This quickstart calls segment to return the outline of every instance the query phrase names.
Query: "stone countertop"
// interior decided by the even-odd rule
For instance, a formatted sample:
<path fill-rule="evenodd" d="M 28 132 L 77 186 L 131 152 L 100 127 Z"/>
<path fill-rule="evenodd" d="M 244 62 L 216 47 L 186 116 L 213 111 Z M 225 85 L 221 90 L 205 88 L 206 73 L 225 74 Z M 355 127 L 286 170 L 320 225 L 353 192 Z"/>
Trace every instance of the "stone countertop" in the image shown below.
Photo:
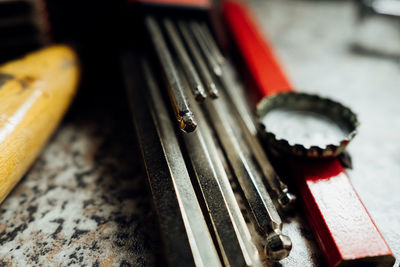
<path fill-rule="evenodd" d="M 67 265 L 94 266 L 147 266 L 154 265 L 160 244 L 157 233 L 157 225 L 153 220 L 150 195 L 147 189 L 145 176 L 141 170 L 140 155 L 137 151 L 128 110 L 121 110 L 108 108 L 103 111 L 98 110 L 83 117 L 74 112 L 64 122 L 29 172 L 0 207 L 0 266 L 25 266 L 37 265 L 52 266 Z"/>
<path fill-rule="evenodd" d="M 78 101 L 28 173 L 0 206 L 0 266 L 144 266 L 163 265 L 162 248 L 155 216 L 152 212 L 151 198 L 141 166 L 140 154 L 137 149 L 128 109 L 121 91 L 119 96 L 94 102 L 87 99 Z M 349 172 L 353 184 L 365 205 L 396 256 L 400 258 L 400 196 L 398 192 L 400 188 L 400 104 L 400 65 L 398 61 L 374 54 L 366 55 L 353 48 L 355 27 L 354 8 L 351 1 L 270 0 L 252 0 L 251 5 L 278 54 L 291 80 L 296 87 L 308 92 L 314 92 L 340 100 L 358 113 L 361 124 L 359 134 L 349 148 L 353 158 L 354 169 Z M 284 266 L 323 266 L 324 262 L 303 216 L 300 211 L 285 220 L 284 231 L 290 235 L 294 245 L 291 255 L 280 263 Z"/>

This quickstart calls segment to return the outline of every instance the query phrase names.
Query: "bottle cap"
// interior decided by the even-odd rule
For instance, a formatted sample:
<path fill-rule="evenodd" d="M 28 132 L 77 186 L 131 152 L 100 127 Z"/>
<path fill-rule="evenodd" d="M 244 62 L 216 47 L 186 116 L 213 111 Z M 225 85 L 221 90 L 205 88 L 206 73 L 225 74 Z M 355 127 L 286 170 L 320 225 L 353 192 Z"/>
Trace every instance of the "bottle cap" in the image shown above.
<path fill-rule="evenodd" d="M 263 134 L 268 145 L 278 151 L 299 157 L 316 158 L 335 157 L 342 153 L 349 142 L 353 139 L 357 132 L 357 128 L 359 124 L 357 117 L 350 109 L 339 103 L 330 99 L 311 94 L 292 92 L 286 92 L 277 94 L 263 99 L 257 106 L 257 111 L 259 119 L 263 128 Z"/>

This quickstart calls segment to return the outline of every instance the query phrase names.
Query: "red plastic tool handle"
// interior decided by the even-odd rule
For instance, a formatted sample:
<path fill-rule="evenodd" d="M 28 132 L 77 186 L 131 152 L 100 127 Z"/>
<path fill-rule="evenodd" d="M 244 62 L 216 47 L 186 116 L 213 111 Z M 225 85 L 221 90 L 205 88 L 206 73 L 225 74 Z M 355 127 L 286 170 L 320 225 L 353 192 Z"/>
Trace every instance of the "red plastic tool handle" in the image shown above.
<path fill-rule="evenodd" d="M 249 71 L 253 82 L 262 97 L 285 91 L 290 91 L 292 87 L 289 82 L 276 59 L 270 46 L 264 39 L 256 24 L 252 19 L 250 13 L 245 10 L 242 5 L 231 1 L 225 1 L 223 5 L 223 15 L 226 23 L 229 29 Z"/>
<path fill-rule="evenodd" d="M 350 181 L 343 167 L 337 159 L 332 159 L 316 163 L 308 162 L 292 162 L 288 163 L 291 169 L 304 205 L 306 215 L 318 243 L 330 267 L 350 264 L 358 264 L 375 263 L 381 266 L 392 266 L 394 262 L 394 257 L 390 249 L 359 198 Z M 228 0 L 223 3 L 223 16 L 232 37 L 237 45 L 258 93 L 265 97 L 275 93 L 293 90 L 284 74 L 271 48 L 253 20 L 254 16 L 240 3 Z"/>

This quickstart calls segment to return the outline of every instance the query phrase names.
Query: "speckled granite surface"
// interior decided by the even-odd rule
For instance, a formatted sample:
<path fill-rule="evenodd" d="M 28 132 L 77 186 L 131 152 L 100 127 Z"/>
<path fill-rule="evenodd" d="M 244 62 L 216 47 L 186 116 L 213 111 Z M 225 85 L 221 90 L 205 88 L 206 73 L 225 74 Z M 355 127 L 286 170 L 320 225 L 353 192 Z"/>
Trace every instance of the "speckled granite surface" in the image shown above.
<path fill-rule="evenodd" d="M 157 228 L 151 217 L 151 204 L 144 177 L 140 167 L 140 156 L 137 152 L 132 136 L 133 132 L 129 124 L 129 116 L 122 120 L 106 116 L 87 116 L 87 118 L 73 118 L 64 123 L 27 175 L 2 205 L 0 211 L 0 265 L 22 266 L 37 265 L 56 266 L 60 265 L 113 266 L 147 266 L 154 265 L 156 250 L 160 247 L 154 232 Z M 114 112 L 114 116 L 124 116 L 118 112 Z"/>
<path fill-rule="evenodd" d="M 89 101 L 90 111 L 76 107 L 63 123 L 29 172 L 0 207 L 0 266 L 144 266 L 163 265 L 157 223 L 151 208 L 151 198 L 147 188 L 145 176 L 140 167 L 140 156 L 135 144 L 128 108 L 124 105 L 112 105 L 106 102 L 96 103 Z M 396 256 L 400 258 L 400 193 L 400 149 L 400 110 L 399 101 L 400 65 L 395 60 L 361 55 L 350 50 L 353 33 L 353 9 L 350 2 L 335 1 L 277 0 L 272 1 L 254 0 L 251 4 L 278 53 L 293 83 L 299 88 L 333 97 L 352 107 L 359 115 L 362 124 L 359 134 L 350 148 L 354 163 L 354 170 L 350 172 L 351 179 L 361 198 Z M 303 216 L 300 211 L 285 218 L 284 232 L 290 234 L 294 246 L 290 257 L 281 262 L 283 266 L 324 266 L 324 262 Z"/>

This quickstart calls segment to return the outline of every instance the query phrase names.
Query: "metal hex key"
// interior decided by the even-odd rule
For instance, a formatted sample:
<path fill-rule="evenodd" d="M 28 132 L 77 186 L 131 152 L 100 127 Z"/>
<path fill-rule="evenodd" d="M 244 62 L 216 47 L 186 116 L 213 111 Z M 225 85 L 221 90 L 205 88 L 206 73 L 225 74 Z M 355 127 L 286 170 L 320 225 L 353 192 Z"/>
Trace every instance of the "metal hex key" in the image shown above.
<path fill-rule="evenodd" d="M 217 87 L 207 66 L 195 44 L 191 36 L 187 23 L 183 21 L 179 21 L 178 26 L 187 45 L 189 51 L 193 58 L 197 68 L 206 86 L 209 95 L 213 98 L 218 98 L 218 91 Z"/>
<path fill-rule="evenodd" d="M 211 131 L 207 123 L 203 123 L 200 130 L 202 132 L 210 157 L 211 161 L 214 163 L 214 167 L 218 181 L 222 191 L 232 219 L 234 223 L 235 230 L 239 238 L 240 243 L 247 262 L 248 262 L 247 266 L 257 266 L 261 265 L 259 254 L 257 249 L 253 242 L 254 242 L 244 218 L 236 199 L 233 190 L 217 149 L 216 144 L 212 136 Z"/>
<path fill-rule="evenodd" d="M 255 258 L 255 247 L 248 244 L 251 241 L 242 228 L 246 226 L 243 217 L 239 210 L 239 215 L 236 213 L 239 208 L 224 170 L 206 121 L 197 103 L 189 97 L 193 109 L 196 113 L 199 120 L 199 127 L 195 132 L 189 135 L 183 135 L 183 137 L 192 166 L 204 199 L 213 228 L 219 245 L 223 260 L 227 266 L 258 266 L 262 263 Z M 228 196 L 223 195 L 228 186 L 231 192 L 225 192 Z M 220 167 L 216 164 L 222 165 L 222 172 Z M 241 215 L 242 221 L 237 217 Z M 234 210 L 230 211 L 230 205 Z M 185 82 L 183 76 L 181 81 Z"/>
<path fill-rule="evenodd" d="M 146 90 L 133 86 L 137 81 L 132 81 L 129 74 L 140 72 L 133 69 L 128 57 L 125 57 L 125 68 L 128 91 L 131 101 L 137 133 L 140 143 L 151 188 L 161 227 L 163 231 L 169 263 L 173 266 L 183 265 L 188 266 L 222 266 L 195 194 L 171 121 L 160 94 L 157 90 L 154 76 L 148 64 L 144 62 L 143 67 L 145 82 Z M 129 58 L 133 60 L 134 56 Z"/>
<path fill-rule="evenodd" d="M 218 75 L 223 86 L 230 99 L 231 104 L 231 108 L 244 133 L 247 142 L 248 142 L 257 162 L 261 169 L 266 180 L 271 189 L 275 192 L 278 197 L 278 202 L 282 208 L 286 208 L 292 205 L 295 201 L 295 196 L 289 192 L 287 185 L 281 180 L 273 168 L 257 136 L 257 128 L 251 115 L 251 112 L 245 102 L 245 97 L 242 93 L 241 89 L 234 81 L 234 77 L 232 69 L 227 60 L 223 57 L 206 25 L 202 24 L 196 28 L 200 31 L 200 36 L 204 37 L 204 42 L 208 44 L 207 46 L 210 50 L 210 52 L 220 63 L 222 75 Z"/>
<path fill-rule="evenodd" d="M 172 106 L 181 129 L 187 132 L 193 132 L 197 126 L 197 124 L 187 102 L 186 97 L 183 91 L 182 85 L 177 73 L 176 67 L 173 60 L 156 19 L 150 15 L 145 16 L 145 24 L 150 34 L 150 38 L 155 48 L 156 53 L 163 68 L 168 84 L 168 92 Z"/>
<path fill-rule="evenodd" d="M 227 62 L 223 67 L 223 74 L 221 77 L 222 83 L 231 101 L 232 110 L 234 110 L 235 115 L 243 130 L 246 139 L 259 165 L 268 184 L 278 197 L 278 202 L 282 208 L 287 208 L 293 205 L 296 199 L 294 195 L 290 193 L 288 187 L 280 178 L 273 168 L 257 136 L 257 127 L 245 102 L 245 96 L 241 94 L 241 91 L 233 81 L 232 72 Z"/>
<path fill-rule="evenodd" d="M 222 191 L 226 202 L 228 206 L 231 217 L 234 223 L 235 230 L 238 236 L 245 256 L 249 266 L 257 266 L 261 265 L 259 254 L 257 249 L 252 240 L 252 237 L 236 199 L 229 180 L 218 152 L 214 138 L 212 137 L 211 130 L 207 123 L 202 123 L 200 131 L 202 132 L 208 151 L 210 155 L 210 158 L 213 163 L 217 178 Z"/>
<path fill-rule="evenodd" d="M 209 48 L 205 39 L 204 39 L 202 34 L 200 24 L 199 26 L 197 22 L 194 21 L 190 21 L 192 22 L 189 22 L 190 28 L 193 35 L 195 37 L 198 44 L 202 53 L 206 59 L 206 61 L 209 67 L 213 72 L 214 74 L 218 76 L 222 75 L 222 71 L 221 68 L 216 59 L 211 52 Z"/>
<path fill-rule="evenodd" d="M 194 66 L 191 61 L 181 40 L 178 32 L 173 22 L 170 19 L 166 18 L 164 20 L 164 24 L 167 33 L 175 50 L 184 72 L 190 87 L 197 101 L 203 101 L 206 97 L 205 91 L 202 83 L 198 75 Z"/>
<path fill-rule="evenodd" d="M 252 155 L 246 152 L 246 145 L 236 135 L 234 128 L 240 131 L 240 128 L 232 118 L 225 98 L 222 93 L 219 99 L 212 101 L 206 101 L 204 105 L 208 116 L 217 134 L 240 185 L 256 221 L 259 230 L 262 230 L 266 235 L 265 253 L 270 259 L 277 260 L 281 260 L 289 255 L 291 248 L 291 243 L 290 238 L 282 234 L 282 222 L 260 176 L 256 167 L 252 160 Z M 206 41 L 200 32 L 202 28 L 193 21 L 190 25 L 192 32 L 203 55 L 211 68 L 216 65 L 220 66 L 213 57 L 212 53 L 207 47 Z M 223 75 L 217 71 L 222 69 L 213 68 L 216 75 Z"/>
<path fill-rule="evenodd" d="M 259 229 L 266 233 L 266 238 L 265 251 L 267 256 L 273 260 L 281 260 L 289 255 L 291 248 L 291 242 L 289 238 L 282 233 L 282 222 L 272 201 L 267 191 L 260 175 L 256 167 L 252 161 L 251 156 L 245 153 L 245 144 L 240 142 L 236 136 L 233 127 L 237 127 L 229 116 L 229 111 L 224 100 L 222 93 L 219 99 L 205 102 L 205 108 L 227 156 L 253 214 Z"/>
<path fill-rule="evenodd" d="M 200 32 L 203 36 L 203 37 L 206 41 L 206 43 L 209 49 L 216 59 L 218 63 L 218 64 L 222 66 L 225 62 L 225 58 L 224 57 L 220 51 L 209 29 L 206 23 L 204 22 L 202 23 L 198 23 L 201 28 L 200 27 Z"/>

